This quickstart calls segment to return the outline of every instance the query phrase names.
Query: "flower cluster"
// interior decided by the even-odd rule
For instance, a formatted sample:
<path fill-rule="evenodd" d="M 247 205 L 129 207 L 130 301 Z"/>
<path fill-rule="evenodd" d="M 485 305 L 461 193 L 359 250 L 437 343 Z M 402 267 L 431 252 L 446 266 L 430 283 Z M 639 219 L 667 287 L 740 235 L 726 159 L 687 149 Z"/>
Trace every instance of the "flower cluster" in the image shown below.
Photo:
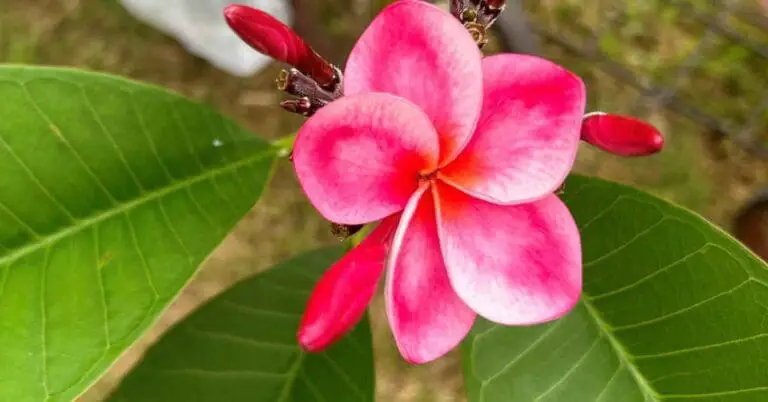
<path fill-rule="evenodd" d="M 582 79 L 550 61 L 530 55 L 505 54 L 483 57 L 479 49 L 485 38 L 471 30 L 479 25 L 483 34 L 503 8 L 503 1 L 452 1 L 452 14 L 419 0 L 398 0 L 383 10 L 358 40 L 342 72 L 317 55 L 295 33 L 267 15 L 244 6 L 229 6 L 224 14 L 235 31 L 254 48 L 294 67 L 279 79 L 280 87 L 295 98 L 282 105 L 288 110 L 310 116 L 297 135 L 293 156 L 297 176 L 310 201 L 324 217 L 337 224 L 355 226 L 379 222 L 370 235 L 327 271 L 314 290 L 299 329 L 299 343 L 309 351 L 321 350 L 345 334 L 362 316 L 384 276 L 386 312 L 398 347 L 405 359 L 416 364 L 432 361 L 454 348 L 468 333 L 477 315 L 506 325 L 529 325 L 557 319 L 567 313 L 579 299 L 582 283 L 581 237 L 569 211 L 555 194 L 572 168 L 580 139 L 613 153 L 628 156 L 646 155 L 660 150 L 664 140 L 654 128 L 636 119 L 601 113 L 585 114 L 586 92 Z"/>

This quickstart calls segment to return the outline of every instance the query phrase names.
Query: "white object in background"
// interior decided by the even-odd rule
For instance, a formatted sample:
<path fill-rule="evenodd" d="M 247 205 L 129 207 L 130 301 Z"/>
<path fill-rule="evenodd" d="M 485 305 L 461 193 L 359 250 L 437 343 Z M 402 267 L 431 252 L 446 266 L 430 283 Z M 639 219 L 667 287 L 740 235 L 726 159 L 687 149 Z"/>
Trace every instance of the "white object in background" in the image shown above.
<path fill-rule="evenodd" d="M 272 59 L 253 50 L 231 31 L 223 17 L 223 10 L 226 5 L 236 3 L 250 6 L 264 11 L 290 26 L 293 15 L 292 6 L 288 0 L 120 0 L 121 4 L 138 19 L 176 38 L 189 52 L 205 59 L 215 66 L 231 74 L 244 77 L 252 75 L 267 65 Z"/>

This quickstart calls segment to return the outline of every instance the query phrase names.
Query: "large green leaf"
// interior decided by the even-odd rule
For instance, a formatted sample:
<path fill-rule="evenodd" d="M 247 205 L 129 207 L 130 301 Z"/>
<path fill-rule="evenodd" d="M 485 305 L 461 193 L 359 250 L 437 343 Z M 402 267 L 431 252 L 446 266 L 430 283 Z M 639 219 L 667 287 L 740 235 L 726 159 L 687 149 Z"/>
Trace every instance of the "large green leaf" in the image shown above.
<path fill-rule="evenodd" d="M 299 349 L 296 339 L 296 330 L 310 290 L 321 273 L 341 255 L 339 247 L 307 253 L 241 283 L 214 299 L 171 330 L 147 352 L 145 359 L 124 381 L 110 400 L 117 402 L 130 401 L 144 402 L 163 401 L 292 402 L 368 402 L 373 400 L 374 388 L 373 360 L 370 328 L 366 319 L 350 334 L 332 348 L 320 354 L 306 354 Z"/>
<path fill-rule="evenodd" d="M 110 76 L 64 69 L 9 67 L 0 67 L 0 400 L 17 402 L 50 400 L 71 401 L 101 374 L 119 354 L 150 326 L 230 229 L 253 206 L 267 182 L 276 150 L 204 107 L 162 90 Z"/>
<path fill-rule="evenodd" d="M 736 241 L 695 214 L 633 189 L 595 179 L 573 177 L 567 182 L 564 197 L 581 230 L 584 256 L 584 293 L 581 301 L 571 313 L 561 320 L 545 325 L 518 328 L 498 326 L 481 320 L 463 346 L 467 388 L 471 402 L 548 401 L 586 402 L 593 401 L 618 402 L 680 400 L 729 402 L 744 401 L 768 401 L 768 273 L 766 265 Z"/>

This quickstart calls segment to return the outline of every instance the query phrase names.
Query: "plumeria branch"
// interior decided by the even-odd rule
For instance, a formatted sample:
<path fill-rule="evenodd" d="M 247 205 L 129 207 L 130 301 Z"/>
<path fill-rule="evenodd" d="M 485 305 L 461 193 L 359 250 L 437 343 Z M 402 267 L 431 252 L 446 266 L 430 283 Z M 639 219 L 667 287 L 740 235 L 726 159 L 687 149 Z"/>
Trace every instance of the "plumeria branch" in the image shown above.
<path fill-rule="evenodd" d="M 299 98 L 297 99 L 284 101 L 280 104 L 285 110 L 307 116 L 313 115 L 317 110 L 341 96 L 341 93 L 336 93 L 326 90 L 314 79 L 295 68 L 287 70 L 282 70 L 276 81 L 278 89 Z M 340 83 L 337 87 L 341 87 Z"/>

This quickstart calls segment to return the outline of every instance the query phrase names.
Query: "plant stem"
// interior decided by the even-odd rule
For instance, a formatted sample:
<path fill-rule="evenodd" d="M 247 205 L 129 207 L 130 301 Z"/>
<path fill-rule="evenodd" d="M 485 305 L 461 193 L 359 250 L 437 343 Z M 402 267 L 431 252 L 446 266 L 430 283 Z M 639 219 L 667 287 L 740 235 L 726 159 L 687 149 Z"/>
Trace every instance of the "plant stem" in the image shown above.
<path fill-rule="evenodd" d="M 272 144 L 278 151 L 278 155 L 281 157 L 285 157 L 289 156 L 293 147 L 294 143 L 296 139 L 296 134 L 292 134 L 281 138 L 272 142 Z"/>

